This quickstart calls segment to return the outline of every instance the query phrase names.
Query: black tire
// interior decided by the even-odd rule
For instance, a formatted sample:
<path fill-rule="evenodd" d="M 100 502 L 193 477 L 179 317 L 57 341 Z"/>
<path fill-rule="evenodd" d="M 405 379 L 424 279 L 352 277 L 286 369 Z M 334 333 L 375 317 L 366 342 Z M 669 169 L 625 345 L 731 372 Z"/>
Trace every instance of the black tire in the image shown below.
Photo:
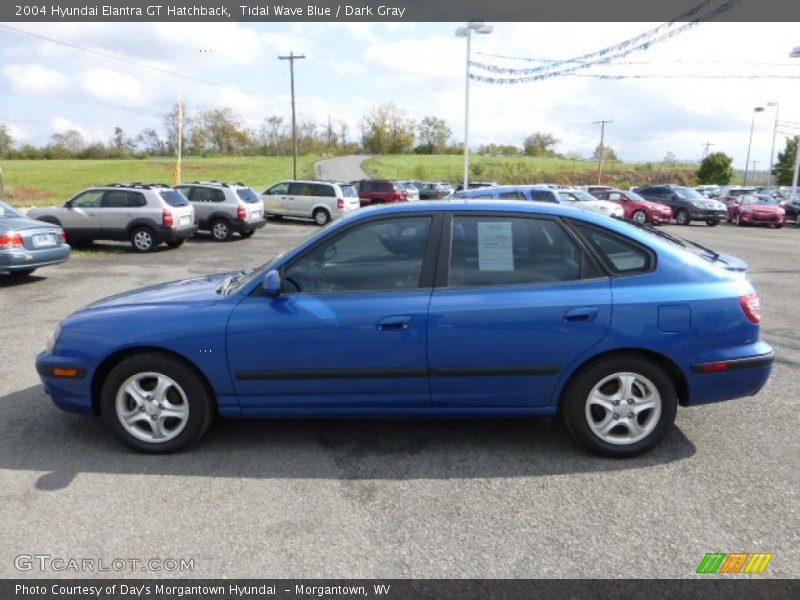
<path fill-rule="evenodd" d="M 131 232 L 130 237 L 131 245 L 134 251 L 143 253 L 155 251 L 158 245 L 154 232 L 150 227 L 144 226 L 134 228 Z"/>
<path fill-rule="evenodd" d="M 688 226 L 691 222 L 690 216 L 687 210 L 683 209 L 679 209 L 675 214 L 675 218 L 676 224 Z"/>
<path fill-rule="evenodd" d="M 326 226 L 330 221 L 331 217 L 327 210 L 320 208 L 313 211 L 313 218 L 316 224 L 320 226 Z"/>
<path fill-rule="evenodd" d="M 166 243 L 169 248 L 173 249 L 181 247 L 185 242 L 184 238 L 179 240 L 170 241 L 166 242 Z"/>
<path fill-rule="evenodd" d="M 9 272 L 8 275 L 19 278 L 28 276 L 35 272 L 37 268 L 31 268 L 27 269 L 19 270 Z"/>
<path fill-rule="evenodd" d="M 631 215 L 631 219 L 636 222 L 643 225 L 647 223 L 648 221 L 646 212 L 642 210 L 637 210 Z"/>
<path fill-rule="evenodd" d="M 565 389 L 562 399 L 561 410 L 567 426 L 574 438 L 586 448 L 597 455 L 616 458 L 625 458 L 639 455 L 651 449 L 661 441 L 673 424 L 677 410 L 678 401 L 675 385 L 662 368 L 653 361 L 631 354 L 619 354 L 603 358 L 588 365 L 575 374 Z M 589 402 L 590 395 L 596 386 L 611 378 L 607 385 L 613 385 L 614 375 L 623 373 L 632 374 L 641 379 L 635 379 L 637 383 L 647 382 L 644 387 L 652 385 L 658 393 L 660 413 L 653 409 L 646 409 L 634 414 L 637 399 L 633 391 L 628 399 L 614 400 L 620 408 L 612 407 L 614 414 Z M 641 426 L 641 419 L 645 425 L 644 429 L 651 428 L 641 439 L 626 442 L 618 437 L 621 429 L 632 432 L 626 422 L 632 418 Z M 612 439 L 617 439 L 617 443 L 607 441 L 594 432 L 588 421 L 592 419 L 595 426 L 602 426 L 594 420 L 601 416 L 608 416 L 601 421 L 612 425 L 607 434 Z M 605 411 L 605 415 L 596 413 L 595 409 Z M 618 385 L 617 393 L 622 392 Z M 619 432 L 612 436 L 615 430 Z M 637 391 L 644 389 L 637 387 Z"/>
<path fill-rule="evenodd" d="M 245 230 L 241 232 L 240 233 L 241 237 L 245 238 L 246 239 L 252 237 L 255 232 L 255 230 Z"/>
<path fill-rule="evenodd" d="M 211 236 L 214 241 L 224 242 L 230 240 L 233 235 L 233 230 L 229 222 L 224 219 L 216 219 L 211 224 Z"/>
<path fill-rule="evenodd" d="M 706 220 L 706 224 L 711 227 L 716 226 L 718 225 L 720 221 L 719 220 L 709 219 L 710 220 Z"/>
<path fill-rule="evenodd" d="M 278 221 L 283 219 L 283 216 L 281 215 L 276 215 L 270 214 L 265 216 L 269 219 Z"/>
<path fill-rule="evenodd" d="M 215 402 L 205 383 L 194 370 L 182 361 L 172 356 L 155 352 L 134 355 L 125 359 L 112 369 L 103 383 L 100 401 L 101 414 L 105 422 L 123 443 L 140 452 L 156 454 L 173 452 L 183 449 L 198 440 L 210 426 L 215 413 Z M 122 385 L 131 378 L 141 373 L 155 373 L 172 379 L 182 390 L 188 403 L 188 417 L 184 426 L 176 436 L 163 442 L 150 442 L 137 438 L 126 429 L 117 413 L 117 395 Z M 131 396 L 123 397 L 122 402 L 130 400 Z"/>

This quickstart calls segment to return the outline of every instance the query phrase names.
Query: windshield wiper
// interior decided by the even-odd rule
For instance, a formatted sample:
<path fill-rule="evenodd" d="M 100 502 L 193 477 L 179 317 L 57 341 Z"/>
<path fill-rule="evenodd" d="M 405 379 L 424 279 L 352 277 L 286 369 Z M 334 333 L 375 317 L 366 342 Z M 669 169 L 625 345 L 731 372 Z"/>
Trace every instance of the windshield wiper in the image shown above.
<path fill-rule="evenodd" d="M 244 270 L 228 275 L 221 283 L 216 290 L 220 295 L 227 295 L 232 288 L 241 280 L 241 278 L 253 272 L 254 269 L 251 268 Z"/>

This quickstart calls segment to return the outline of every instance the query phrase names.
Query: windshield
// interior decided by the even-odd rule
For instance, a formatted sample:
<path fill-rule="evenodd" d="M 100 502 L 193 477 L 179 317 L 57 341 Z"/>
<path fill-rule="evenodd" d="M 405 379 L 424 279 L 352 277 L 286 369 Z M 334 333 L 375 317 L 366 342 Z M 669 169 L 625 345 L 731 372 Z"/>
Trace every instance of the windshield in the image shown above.
<path fill-rule="evenodd" d="M 647 202 L 647 200 L 641 196 L 634 192 L 626 192 L 627 197 L 631 200 L 639 202 Z"/>
<path fill-rule="evenodd" d="M 0 218 L 25 218 L 25 215 L 12 207 L 8 204 L 0 200 Z"/>
<path fill-rule="evenodd" d="M 160 192 L 161 197 L 171 206 L 175 207 L 188 206 L 190 201 L 180 192 L 176 190 L 164 190 Z"/>
<path fill-rule="evenodd" d="M 766 195 L 754 196 L 746 195 L 742 197 L 741 204 L 758 205 L 765 205 L 778 206 L 778 201 L 774 198 Z"/>
<path fill-rule="evenodd" d="M 244 202 L 252 204 L 262 202 L 259 198 L 251 188 L 247 187 L 248 188 L 241 188 L 237 189 L 237 194 Z"/>
<path fill-rule="evenodd" d="M 705 197 L 695 190 L 690 188 L 676 187 L 673 189 L 675 194 L 680 198 L 686 200 L 705 200 Z"/>

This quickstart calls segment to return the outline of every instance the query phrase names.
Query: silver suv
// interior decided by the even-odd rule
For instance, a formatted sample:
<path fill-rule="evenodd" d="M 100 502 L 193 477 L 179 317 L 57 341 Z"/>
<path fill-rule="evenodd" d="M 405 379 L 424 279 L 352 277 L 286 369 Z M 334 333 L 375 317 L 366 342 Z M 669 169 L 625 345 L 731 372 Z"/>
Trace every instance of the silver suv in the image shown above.
<path fill-rule="evenodd" d="M 210 231 L 214 241 L 228 241 L 235 231 L 247 239 L 258 229 L 262 228 L 266 223 L 263 204 L 257 194 L 249 187 L 242 183 L 229 183 L 217 181 L 197 181 L 175 186 L 175 188 L 188 198 L 194 207 L 198 219 L 199 229 Z"/>
<path fill-rule="evenodd" d="M 313 219 L 318 225 L 323 226 L 333 219 L 337 218 L 350 211 L 360 208 L 360 203 L 358 191 L 352 184 L 329 181 L 282 181 L 265 190 L 262 196 L 266 214 L 278 217 L 287 216 Z"/>
<path fill-rule="evenodd" d="M 178 247 L 196 232 L 195 211 L 185 196 L 165 184 L 136 182 L 111 184 L 87 189 L 68 200 L 63 206 L 32 209 L 27 214 L 31 218 L 61 226 L 70 243 L 90 242 L 94 240 L 129 240 L 134 250 L 140 252 L 152 252 L 163 242 L 172 248 Z"/>

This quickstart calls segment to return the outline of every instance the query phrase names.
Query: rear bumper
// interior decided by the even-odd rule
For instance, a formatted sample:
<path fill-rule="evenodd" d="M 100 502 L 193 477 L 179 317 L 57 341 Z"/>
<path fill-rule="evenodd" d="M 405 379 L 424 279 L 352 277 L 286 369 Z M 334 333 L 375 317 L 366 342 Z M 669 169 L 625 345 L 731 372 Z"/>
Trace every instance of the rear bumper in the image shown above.
<path fill-rule="evenodd" d="M 692 363 L 688 378 L 690 395 L 686 405 L 696 405 L 733 399 L 757 394 L 767 382 L 771 373 L 775 357 L 774 352 L 768 344 L 759 341 L 757 345 L 760 353 L 747 356 Z"/>
<path fill-rule="evenodd" d="M 198 224 L 193 224 L 177 228 L 173 228 L 164 226 L 160 226 L 156 234 L 157 240 L 159 243 L 166 242 L 172 242 L 181 240 L 185 240 L 193 236 L 198 231 Z"/>
<path fill-rule="evenodd" d="M 10 249 L 0 251 L 0 273 L 6 273 L 59 264 L 68 260 L 71 248 L 66 243 L 52 248 L 29 250 L 24 248 L 20 249 Z"/>
<path fill-rule="evenodd" d="M 264 227 L 267 222 L 267 218 L 263 218 L 255 220 L 247 221 L 243 221 L 237 220 L 232 222 L 232 229 L 237 233 L 241 233 L 244 231 L 252 231 L 260 229 Z"/>

